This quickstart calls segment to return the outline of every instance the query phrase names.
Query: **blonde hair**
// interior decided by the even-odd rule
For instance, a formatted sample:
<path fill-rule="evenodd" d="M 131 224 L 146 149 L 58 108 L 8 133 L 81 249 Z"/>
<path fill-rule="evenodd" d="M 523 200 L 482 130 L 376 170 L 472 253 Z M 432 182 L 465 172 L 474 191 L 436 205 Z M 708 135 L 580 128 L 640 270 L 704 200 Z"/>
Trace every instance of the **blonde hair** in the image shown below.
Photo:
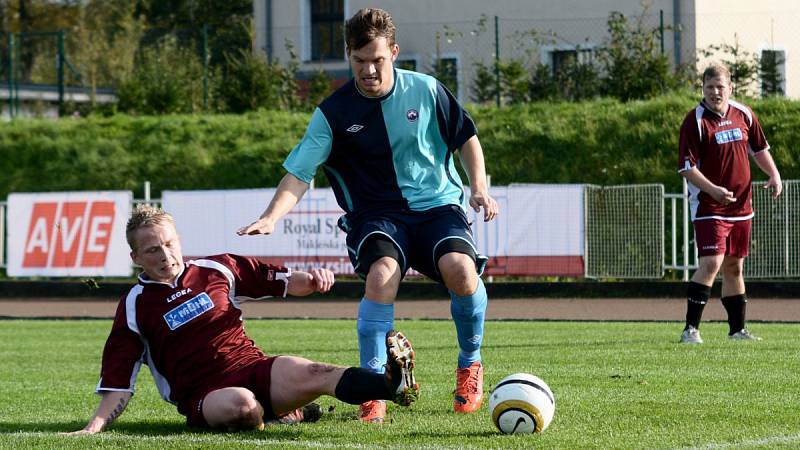
<path fill-rule="evenodd" d="M 391 17 L 387 11 L 376 8 L 363 8 L 355 13 L 346 23 L 345 28 L 345 40 L 348 51 L 360 49 L 375 39 L 382 37 L 386 38 L 388 44 L 391 48 L 396 42 L 396 28 Z"/>
<path fill-rule="evenodd" d="M 126 230 L 126 238 L 131 250 L 136 251 L 137 244 L 135 238 L 135 234 L 138 229 L 146 227 L 150 227 L 167 223 L 175 226 L 174 218 L 162 209 L 148 204 L 142 204 L 135 207 L 127 223 Z"/>
<path fill-rule="evenodd" d="M 725 65 L 720 63 L 714 62 L 709 65 L 704 71 L 702 77 L 702 82 L 705 83 L 707 79 L 712 78 L 720 77 L 724 77 L 731 84 L 731 74 L 729 70 Z"/>

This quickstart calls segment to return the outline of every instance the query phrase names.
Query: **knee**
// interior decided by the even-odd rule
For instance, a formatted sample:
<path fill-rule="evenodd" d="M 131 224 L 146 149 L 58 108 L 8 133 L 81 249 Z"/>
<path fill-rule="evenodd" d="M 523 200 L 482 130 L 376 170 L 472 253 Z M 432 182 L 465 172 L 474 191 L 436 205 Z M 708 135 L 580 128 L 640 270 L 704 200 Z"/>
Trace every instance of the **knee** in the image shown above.
<path fill-rule="evenodd" d="M 231 425 L 240 428 L 254 428 L 260 426 L 263 422 L 264 411 L 262 407 L 255 397 L 253 393 L 248 390 L 244 390 L 232 398 L 230 407 Z"/>
<path fill-rule="evenodd" d="M 366 282 L 368 288 L 381 291 L 394 288 L 395 289 L 399 285 L 400 277 L 400 270 L 399 265 L 396 260 L 388 257 L 383 257 L 374 262 L 370 267 Z"/>
<path fill-rule="evenodd" d="M 722 268 L 723 274 L 726 278 L 739 278 L 743 276 L 743 269 L 742 265 L 735 261 L 729 263 L 725 263 Z"/>
<path fill-rule="evenodd" d="M 467 255 L 459 253 L 449 253 L 442 256 L 439 260 L 438 264 L 444 283 L 448 289 L 456 295 L 461 296 L 468 296 L 473 294 L 477 288 L 478 277 L 475 268 L 474 261 Z"/>
<path fill-rule="evenodd" d="M 716 275 L 720 271 L 722 264 L 721 258 L 708 257 L 704 257 L 699 259 L 698 264 L 699 269 L 707 274 L 712 275 Z"/>

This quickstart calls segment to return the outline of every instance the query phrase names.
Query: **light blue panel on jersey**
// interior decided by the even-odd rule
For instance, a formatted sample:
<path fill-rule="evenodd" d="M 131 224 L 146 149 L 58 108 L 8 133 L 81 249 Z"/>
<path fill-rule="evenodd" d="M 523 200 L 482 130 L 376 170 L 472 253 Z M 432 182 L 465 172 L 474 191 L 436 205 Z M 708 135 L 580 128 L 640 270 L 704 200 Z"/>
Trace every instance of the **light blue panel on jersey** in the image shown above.
<path fill-rule="evenodd" d="M 284 162 L 283 167 L 290 173 L 299 179 L 307 183 L 311 183 L 318 167 L 327 160 L 332 148 L 332 131 L 328 122 L 321 110 L 317 107 L 313 113 L 305 134 L 303 138 L 292 151 Z"/>
<path fill-rule="evenodd" d="M 175 330 L 208 311 L 214 308 L 214 304 L 206 293 L 203 292 L 164 314 L 164 319 L 171 330 Z"/>
<path fill-rule="evenodd" d="M 412 210 L 425 210 L 433 207 L 451 204 L 460 204 L 463 191 L 463 185 L 453 163 L 452 158 L 448 158 L 448 150 L 439 127 L 436 112 L 437 82 L 433 77 L 396 68 L 395 92 L 381 103 L 385 124 L 393 154 L 393 161 L 399 186 L 404 197 Z M 459 181 L 457 186 L 448 177 L 448 171 L 454 180 Z"/>

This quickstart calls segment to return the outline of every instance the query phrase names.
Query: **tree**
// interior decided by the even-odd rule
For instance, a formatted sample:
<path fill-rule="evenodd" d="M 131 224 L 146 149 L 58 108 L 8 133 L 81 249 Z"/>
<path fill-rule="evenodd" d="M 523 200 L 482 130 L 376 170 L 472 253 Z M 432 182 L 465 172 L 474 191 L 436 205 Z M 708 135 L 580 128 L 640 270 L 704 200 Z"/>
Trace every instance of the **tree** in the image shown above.
<path fill-rule="evenodd" d="M 753 83 L 757 80 L 759 73 L 760 65 L 760 61 L 757 55 L 742 48 L 738 40 L 738 34 L 734 33 L 734 44 L 723 43 L 718 45 L 711 45 L 707 48 L 700 51 L 700 54 L 707 58 L 714 57 L 719 57 L 721 63 L 727 66 L 730 72 L 733 85 L 733 96 L 752 96 Z"/>
<path fill-rule="evenodd" d="M 612 12 L 607 22 L 609 34 L 609 38 L 604 48 L 600 49 L 597 56 L 603 76 L 603 86 L 606 94 L 624 100 L 652 98 L 664 92 L 674 84 L 666 56 L 657 51 L 659 28 L 645 28 L 643 21 L 646 9 L 632 26 L 621 12 Z"/>
<path fill-rule="evenodd" d="M 134 5 L 127 0 L 90 0 L 85 5 L 72 32 L 68 36 L 68 52 L 69 58 L 82 74 L 84 82 L 90 89 L 92 107 L 94 104 L 97 88 L 101 86 L 118 86 L 133 74 L 135 60 L 144 31 L 145 25 L 142 19 L 134 16 Z"/>

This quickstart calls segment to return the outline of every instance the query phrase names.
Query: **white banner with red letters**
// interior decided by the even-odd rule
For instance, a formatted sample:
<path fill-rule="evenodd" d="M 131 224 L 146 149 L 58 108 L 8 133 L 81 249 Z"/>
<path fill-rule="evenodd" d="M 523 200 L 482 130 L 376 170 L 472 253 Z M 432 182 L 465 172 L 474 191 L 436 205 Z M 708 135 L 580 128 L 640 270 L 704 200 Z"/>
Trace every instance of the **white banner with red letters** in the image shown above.
<path fill-rule="evenodd" d="M 125 227 L 131 211 L 132 193 L 128 191 L 103 192 L 13 193 L 8 196 L 8 261 L 7 272 L 9 276 L 131 276 L 132 270 L 129 249 L 125 237 Z"/>
<path fill-rule="evenodd" d="M 273 196 L 275 189 L 195 191 L 163 191 L 162 206 L 175 217 L 185 256 L 196 257 L 228 252 L 259 257 L 271 263 L 302 270 L 317 266 L 327 267 L 337 273 L 352 274 L 353 268 L 348 257 L 344 232 L 336 226 L 343 211 L 338 207 L 331 188 L 309 190 L 298 205 L 279 221 L 270 235 L 238 236 L 236 230 L 259 217 Z M 490 191 L 500 206 L 500 216 L 491 222 L 484 222 L 482 216 L 470 210 L 468 214 L 479 252 L 491 257 L 486 275 L 537 276 L 582 276 L 584 272 L 584 210 L 582 185 L 549 185 L 527 184 L 493 187 Z"/>

